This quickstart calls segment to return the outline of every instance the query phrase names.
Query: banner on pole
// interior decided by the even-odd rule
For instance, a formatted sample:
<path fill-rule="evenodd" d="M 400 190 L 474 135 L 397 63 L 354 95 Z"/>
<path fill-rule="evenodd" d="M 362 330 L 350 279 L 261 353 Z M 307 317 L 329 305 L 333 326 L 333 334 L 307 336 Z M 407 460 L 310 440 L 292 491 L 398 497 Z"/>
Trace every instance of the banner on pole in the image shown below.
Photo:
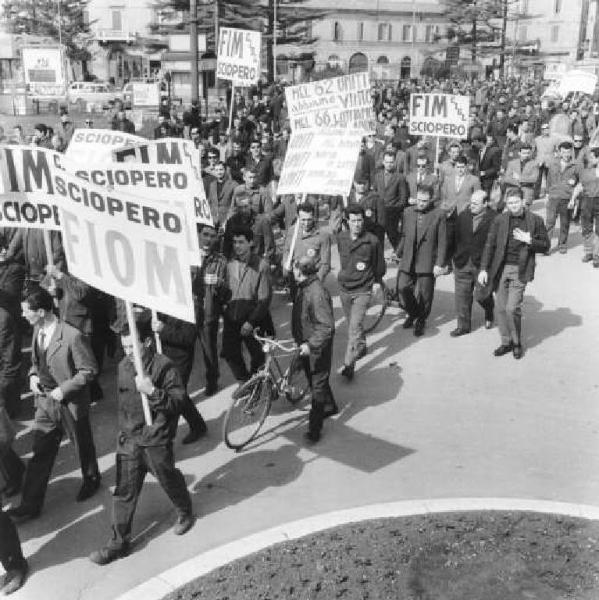
<path fill-rule="evenodd" d="M 470 96 L 465 96 L 436 93 L 411 93 L 410 98 L 410 121 L 409 130 L 411 135 L 423 135 L 464 139 L 468 137 L 470 106 Z"/>
<path fill-rule="evenodd" d="M 111 152 L 116 148 L 137 143 L 144 143 L 148 141 L 145 138 L 121 132 L 104 129 L 76 129 L 65 153 L 67 158 L 76 162 L 88 165 L 93 164 L 93 165 L 110 163 L 113 161 Z"/>
<path fill-rule="evenodd" d="M 219 32 L 216 76 L 221 79 L 231 80 L 234 85 L 249 86 L 257 82 L 261 74 L 261 32 L 233 28 L 221 27 Z"/>
<path fill-rule="evenodd" d="M 330 195 L 346 195 L 350 193 L 363 132 L 349 129 L 330 128 L 293 131 L 291 136 L 276 194 L 311 193 Z"/>
<path fill-rule="evenodd" d="M 112 157 L 115 162 L 136 162 L 155 165 L 178 165 L 191 169 L 195 176 L 195 180 L 189 179 L 191 198 L 193 202 L 195 213 L 195 222 L 199 224 L 206 224 L 212 226 L 213 222 L 209 204 L 206 197 L 201 175 L 202 170 L 199 153 L 193 142 L 179 138 L 164 138 L 157 140 L 147 140 L 116 149 L 112 153 Z"/>
<path fill-rule="evenodd" d="M 362 72 L 348 75 L 286 87 L 285 92 L 291 129 L 344 127 L 358 129 L 365 133 L 373 131 L 376 124 L 376 117 L 371 96 L 371 89 L 369 76 L 367 72 Z"/>

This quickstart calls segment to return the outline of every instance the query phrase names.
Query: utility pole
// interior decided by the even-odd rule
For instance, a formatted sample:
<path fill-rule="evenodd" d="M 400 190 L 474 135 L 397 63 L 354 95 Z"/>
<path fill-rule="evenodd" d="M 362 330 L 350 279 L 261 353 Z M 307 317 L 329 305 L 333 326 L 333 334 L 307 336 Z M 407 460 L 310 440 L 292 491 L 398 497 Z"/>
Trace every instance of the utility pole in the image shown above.
<path fill-rule="evenodd" d="M 505 74 L 505 62 L 506 40 L 507 21 L 508 11 L 508 0 L 502 0 L 502 18 L 501 39 L 500 54 L 499 61 L 500 77 L 503 78 Z"/>
<path fill-rule="evenodd" d="M 190 52 L 191 56 L 190 60 L 191 76 L 191 102 L 199 100 L 198 64 L 198 19 L 197 0 L 190 0 Z"/>

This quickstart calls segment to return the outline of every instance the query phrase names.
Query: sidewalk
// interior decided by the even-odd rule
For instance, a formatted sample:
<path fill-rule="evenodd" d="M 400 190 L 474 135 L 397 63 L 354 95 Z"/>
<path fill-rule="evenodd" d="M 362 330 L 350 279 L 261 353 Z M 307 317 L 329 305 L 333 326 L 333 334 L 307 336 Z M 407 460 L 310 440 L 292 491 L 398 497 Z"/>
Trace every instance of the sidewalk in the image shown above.
<path fill-rule="evenodd" d="M 182 539 L 169 531 L 175 517 L 168 501 L 151 477 L 147 479 L 134 523 L 135 545 L 132 556 L 100 568 L 85 558 L 109 537 L 111 503 L 110 488 L 114 483 L 114 445 L 115 407 L 110 388 L 106 400 L 91 410 L 104 482 L 101 493 L 83 505 L 74 502 L 80 479 L 71 447 L 61 449 L 41 518 L 19 528 L 32 569 L 30 580 L 14 599 L 111 600 L 161 572 L 207 550 L 278 525 L 327 512 L 380 503 L 414 499 L 463 497 L 530 498 L 599 506 L 599 384 L 595 349 L 599 323 L 599 271 L 582 262 L 580 230 L 573 228 L 569 254 L 538 258 L 537 279 L 528 287 L 524 312 L 524 359 L 491 356 L 498 343 L 498 331 L 482 329 L 482 312 L 475 306 L 474 333 L 457 339 L 448 337 L 454 321 L 452 276 L 439 279 L 431 318 L 423 339 L 403 330 L 392 308 L 369 340 L 369 355 L 360 362 L 353 384 L 347 384 L 335 373 L 331 382 L 342 414 L 326 423 L 322 442 L 308 449 L 301 440 L 307 414 L 285 406 L 277 407 L 265 426 L 265 435 L 239 455 L 227 449 L 221 441 L 222 421 L 232 387 L 227 367 L 223 366 L 226 388 L 206 401 L 201 393 L 193 394 L 209 426 L 209 437 L 195 445 L 174 447 L 179 464 L 187 480 L 199 518 L 194 528 Z M 276 295 L 275 322 L 281 337 L 288 337 L 290 306 Z M 339 301 L 334 298 L 338 330 L 335 346 L 335 366 L 341 363 L 346 336 Z M 25 428 L 19 434 L 18 451 L 28 451 L 32 438 Z M 190 389 L 199 391 L 203 377 L 196 371 Z M 183 424 L 177 440 L 187 432 Z"/>

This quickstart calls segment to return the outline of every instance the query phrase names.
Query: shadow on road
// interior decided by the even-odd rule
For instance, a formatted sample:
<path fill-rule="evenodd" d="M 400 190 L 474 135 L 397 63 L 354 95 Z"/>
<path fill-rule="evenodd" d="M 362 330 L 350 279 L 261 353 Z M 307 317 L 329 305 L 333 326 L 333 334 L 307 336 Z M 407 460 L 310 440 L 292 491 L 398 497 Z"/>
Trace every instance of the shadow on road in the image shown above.
<path fill-rule="evenodd" d="M 581 316 L 572 312 L 569 307 L 560 307 L 550 310 L 543 310 L 543 303 L 538 300 L 533 296 L 526 296 L 524 304 L 523 317 L 524 322 L 523 326 L 524 340 L 524 344 L 526 348 L 533 348 L 541 342 L 558 335 L 566 329 L 572 327 L 579 327 L 583 325 L 583 320 Z"/>

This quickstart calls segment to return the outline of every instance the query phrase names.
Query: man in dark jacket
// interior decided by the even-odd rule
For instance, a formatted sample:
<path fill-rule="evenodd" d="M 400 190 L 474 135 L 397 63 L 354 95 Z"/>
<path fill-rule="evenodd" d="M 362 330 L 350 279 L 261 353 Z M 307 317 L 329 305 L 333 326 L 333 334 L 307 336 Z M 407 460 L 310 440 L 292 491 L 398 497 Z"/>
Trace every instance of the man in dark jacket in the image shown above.
<path fill-rule="evenodd" d="M 534 279 L 535 253 L 545 253 L 550 245 L 548 234 L 542 219 L 533 213 L 525 209 L 522 191 L 518 189 L 511 189 L 506 199 L 507 211 L 496 217 L 491 226 L 481 260 L 481 269 L 477 280 L 482 287 L 488 284 L 496 291 L 495 314 L 502 344 L 494 351 L 494 356 L 502 356 L 512 351 L 515 359 L 520 359 L 523 354 L 521 342 L 521 318 L 522 306 L 526 284 Z"/>
<path fill-rule="evenodd" d="M 0 582 L 0 594 L 5 595 L 9 595 L 15 592 L 23 586 L 28 572 L 28 564 L 23 555 L 21 546 L 18 534 L 14 524 L 8 515 L 0 509 L 0 563 L 6 571 L 4 578 Z"/>
<path fill-rule="evenodd" d="M 397 293 L 409 315 L 403 325 L 406 330 L 414 325 L 414 335 L 418 337 L 423 335 L 426 321 L 431 311 L 434 293 L 435 278 L 444 273 L 447 248 L 445 213 L 444 208 L 433 208 L 433 191 L 429 186 L 418 186 L 415 205 L 407 208 L 404 212 L 404 217 L 397 255 L 401 260 L 397 277 Z"/>
<path fill-rule="evenodd" d="M 338 276 L 340 298 L 348 327 L 348 338 L 342 375 L 350 381 L 354 375 L 356 361 L 367 353 L 363 322 L 375 286 L 380 286 L 386 269 L 382 247 L 377 237 L 365 230 L 365 222 L 364 209 L 355 203 L 348 208 L 348 229 L 340 232 L 337 237 L 341 267 Z"/>
<path fill-rule="evenodd" d="M 113 512 L 112 535 L 106 546 L 90 554 L 89 559 L 98 565 L 104 565 L 129 553 L 133 517 L 145 476 L 149 472 L 153 474 L 177 510 L 178 517 L 173 529 L 176 535 L 183 535 L 194 525 L 194 518 L 191 499 L 183 475 L 175 466 L 172 446 L 177 427 L 177 422 L 186 393 L 179 371 L 169 358 L 163 355 L 155 353 L 147 323 L 139 323 L 138 332 L 142 355 L 143 373 L 137 373 L 133 358 L 134 339 L 127 326 L 122 332 L 121 341 L 125 356 L 119 364 L 117 385 L 118 417 L 118 432 L 116 458 L 116 485 L 113 497 Z M 141 394 L 145 394 L 149 403 L 152 425 L 145 423 Z"/>
<path fill-rule="evenodd" d="M 227 362 L 234 376 L 239 382 L 243 382 L 263 364 L 265 359 L 261 346 L 252 335 L 255 328 L 267 329 L 272 320 L 269 309 L 272 296 L 269 265 L 253 253 L 251 247 L 253 236 L 252 230 L 248 228 L 241 228 L 231 231 L 235 257 L 227 263 L 227 281 L 232 294 L 224 313 L 224 323 L 222 343 L 222 356 Z M 250 370 L 248 371 L 242 352 L 242 342 L 250 353 Z"/>
<path fill-rule="evenodd" d="M 11 516 L 21 519 L 34 519 L 40 514 L 52 469 L 64 434 L 68 435 L 77 448 L 83 477 L 83 482 L 76 499 L 81 502 L 92 496 L 99 489 L 100 478 L 89 414 L 89 383 L 98 371 L 88 339 L 80 331 L 56 318 L 53 312 L 53 297 L 45 290 L 41 288 L 34 292 L 22 303 L 23 315 L 34 328 L 32 339 L 32 364 L 29 375 L 30 388 L 35 397 L 33 455 L 27 466 L 20 505 L 7 511 Z"/>
<path fill-rule="evenodd" d="M 494 303 L 491 289 L 487 286 L 482 287 L 477 285 L 477 280 L 481 257 L 490 227 L 497 213 L 488 206 L 486 193 L 482 190 L 477 190 L 472 195 L 469 208 L 460 213 L 457 218 L 455 233 L 454 275 L 455 287 L 455 302 L 457 317 L 457 327 L 449 333 L 453 337 L 458 337 L 469 333 L 471 329 L 471 316 L 474 291 L 478 302 L 484 310 L 485 318 L 485 328 L 492 328 Z"/>
<path fill-rule="evenodd" d="M 324 418 L 338 412 L 330 386 L 329 380 L 331 368 L 332 352 L 335 324 L 331 298 L 328 292 L 317 275 L 317 264 L 310 256 L 304 256 L 294 262 L 293 273 L 298 286 L 292 310 L 291 324 L 293 337 L 300 348 L 300 355 L 310 382 L 312 394 L 312 405 L 309 417 L 309 428 L 304 437 L 310 442 L 319 442 Z"/>

